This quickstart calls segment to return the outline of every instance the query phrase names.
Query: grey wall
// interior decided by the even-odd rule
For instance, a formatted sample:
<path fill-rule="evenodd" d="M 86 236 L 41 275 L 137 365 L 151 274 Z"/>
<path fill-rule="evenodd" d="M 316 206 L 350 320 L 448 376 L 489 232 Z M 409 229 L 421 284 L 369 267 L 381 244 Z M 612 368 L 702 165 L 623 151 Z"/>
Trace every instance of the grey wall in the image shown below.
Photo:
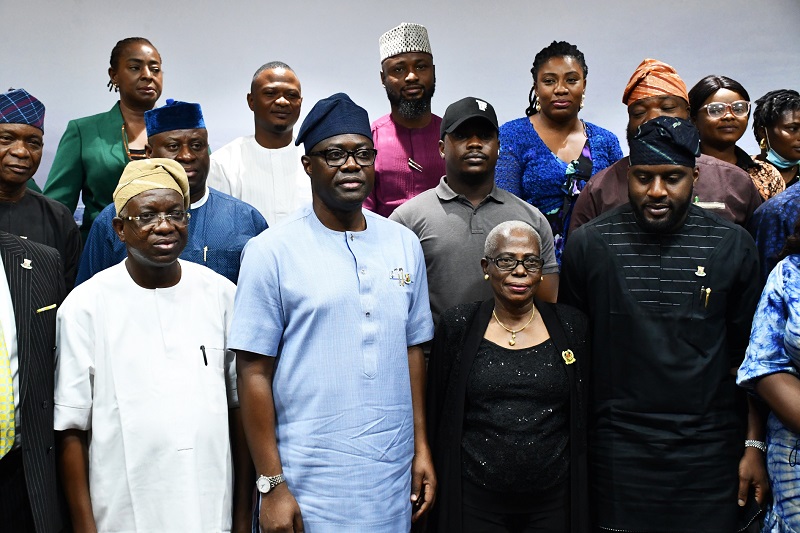
<path fill-rule="evenodd" d="M 0 89 L 24 87 L 46 104 L 45 155 L 36 179 L 43 184 L 67 120 L 108 110 L 117 98 L 106 90 L 109 52 L 117 40 L 130 36 L 147 36 L 160 51 L 164 64 L 164 89 L 159 106 L 168 97 L 202 104 L 213 150 L 239 135 L 252 133 L 252 119 L 245 98 L 253 71 L 266 61 L 279 59 L 292 65 L 303 83 L 304 113 L 319 99 L 343 90 L 368 110 L 372 120 L 389 111 L 379 79 L 378 35 L 402 21 L 417 22 L 428 26 L 437 70 L 437 92 L 433 102 L 434 112 L 441 115 L 449 103 L 468 95 L 482 97 L 495 105 L 501 123 L 523 114 L 531 81 L 529 70 L 535 53 L 555 39 L 571 41 L 584 52 L 590 70 L 583 118 L 614 131 L 624 143 L 626 113 L 620 97 L 628 78 L 643 57 L 653 57 L 673 64 L 690 88 L 699 78 L 712 73 L 728 75 L 744 84 L 754 100 L 771 88 L 800 88 L 800 46 L 797 29 L 800 25 L 799 0 L 643 0 L 547 2 L 524 0 L 494 1 L 435 1 L 405 0 L 398 2 L 351 0 L 328 2 L 313 0 L 248 2 L 199 0 L 193 2 L 141 0 L 124 4 L 97 0 L 32 0 L 15 6 L 24 12 L 18 22 L 8 15 L 12 0 L 2 0 L 5 24 L 0 35 Z M 746 134 L 740 145 L 751 153 L 758 151 L 751 134 Z"/>

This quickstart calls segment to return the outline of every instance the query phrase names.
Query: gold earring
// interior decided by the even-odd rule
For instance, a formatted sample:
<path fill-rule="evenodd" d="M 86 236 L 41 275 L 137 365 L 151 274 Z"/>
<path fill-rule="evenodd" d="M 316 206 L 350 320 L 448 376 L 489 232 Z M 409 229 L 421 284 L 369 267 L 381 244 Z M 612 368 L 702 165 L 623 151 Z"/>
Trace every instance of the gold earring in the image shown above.
<path fill-rule="evenodd" d="M 581 101 L 579 107 L 579 109 L 583 109 L 585 104 L 585 93 L 583 93 L 582 96 Z"/>
<path fill-rule="evenodd" d="M 536 96 L 536 101 L 534 107 L 537 113 L 541 112 L 541 105 L 539 101 L 538 96 Z"/>
<path fill-rule="evenodd" d="M 543 276 L 540 276 L 540 282 L 543 281 Z"/>
<path fill-rule="evenodd" d="M 489 280 L 489 276 L 488 273 L 486 274 L 484 274 L 484 280 Z"/>
<path fill-rule="evenodd" d="M 767 150 L 767 146 L 765 138 L 762 138 L 759 142 L 759 146 L 762 151 L 765 150 Z"/>

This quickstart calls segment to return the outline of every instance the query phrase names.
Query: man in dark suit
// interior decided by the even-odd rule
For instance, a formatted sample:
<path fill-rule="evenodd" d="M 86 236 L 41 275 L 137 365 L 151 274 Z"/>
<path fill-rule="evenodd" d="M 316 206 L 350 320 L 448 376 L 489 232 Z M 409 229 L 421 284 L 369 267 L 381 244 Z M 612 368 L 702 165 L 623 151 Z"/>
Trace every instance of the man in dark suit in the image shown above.
<path fill-rule="evenodd" d="M 62 528 L 57 488 L 53 422 L 54 355 L 56 309 L 65 295 L 61 261 L 55 249 L 0 231 L 0 258 L 6 276 L 0 279 L 0 321 L 2 325 L 3 347 L 0 351 L 0 388 L 7 386 L 10 378 L 13 383 L 13 398 L 7 395 L 0 399 L 0 416 L 8 423 L 0 431 L 0 519 L 3 531 L 26 532 L 56 532 Z"/>

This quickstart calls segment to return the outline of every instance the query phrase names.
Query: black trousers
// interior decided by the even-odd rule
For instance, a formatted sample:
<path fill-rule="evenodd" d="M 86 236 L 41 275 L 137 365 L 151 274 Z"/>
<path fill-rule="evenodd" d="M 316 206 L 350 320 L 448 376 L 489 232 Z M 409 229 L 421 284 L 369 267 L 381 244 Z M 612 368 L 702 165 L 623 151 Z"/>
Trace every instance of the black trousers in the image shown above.
<path fill-rule="evenodd" d="M 2 522 L 0 528 L 5 533 L 36 533 L 26 485 L 23 464 L 22 451 L 18 448 L 7 453 L 0 461 L 0 515 Z"/>
<path fill-rule="evenodd" d="M 570 529 L 568 490 L 569 483 L 564 483 L 550 491 L 521 499 L 511 495 L 502 499 L 497 499 L 495 494 L 489 495 L 479 488 L 464 482 L 462 518 L 463 533 L 566 533 Z"/>

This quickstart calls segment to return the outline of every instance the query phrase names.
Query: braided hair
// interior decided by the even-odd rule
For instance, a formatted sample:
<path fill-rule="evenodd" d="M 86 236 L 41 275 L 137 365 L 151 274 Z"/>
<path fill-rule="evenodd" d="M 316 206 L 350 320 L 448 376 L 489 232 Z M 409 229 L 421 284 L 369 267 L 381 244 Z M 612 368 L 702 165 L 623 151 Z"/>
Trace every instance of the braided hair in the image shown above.
<path fill-rule="evenodd" d="M 768 92 L 756 101 L 756 107 L 753 113 L 753 131 L 756 139 L 759 143 L 762 138 L 760 130 L 772 127 L 779 121 L 783 113 L 787 111 L 795 111 L 800 110 L 800 95 L 797 91 L 788 89 L 781 89 Z"/>
<path fill-rule="evenodd" d="M 585 61 L 584 55 L 576 46 L 565 41 L 553 41 L 550 45 L 544 48 L 535 56 L 531 72 L 534 84 L 536 83 L 538 72 L 541 67 L 549 60 L 556 57 L 572 57 L 581 65 L 585 79 L 588 75 L 588 67 Z M 537 113 L 535 108 L 536 104 L 536 98 L 534 94 L 534 87 L 532 87 L 529 94 L 529 105 L 525 112 L 528 117 Z"/>
<path fill-rule="evenodd" d="M 124 48 L 131 44 L 145 44 L 155 49 L 155 47 L 148 39 L 141 37 L 130 37 L 118 41 L 111 51 L 110 58 L 110 64 L 111 68 L 116 70 L 118 68 L 118 64 L 121 55 Z M 118 89 L 110 79 L 107 84 L 109 91 L 115 90 L 118 91 Z"/>

